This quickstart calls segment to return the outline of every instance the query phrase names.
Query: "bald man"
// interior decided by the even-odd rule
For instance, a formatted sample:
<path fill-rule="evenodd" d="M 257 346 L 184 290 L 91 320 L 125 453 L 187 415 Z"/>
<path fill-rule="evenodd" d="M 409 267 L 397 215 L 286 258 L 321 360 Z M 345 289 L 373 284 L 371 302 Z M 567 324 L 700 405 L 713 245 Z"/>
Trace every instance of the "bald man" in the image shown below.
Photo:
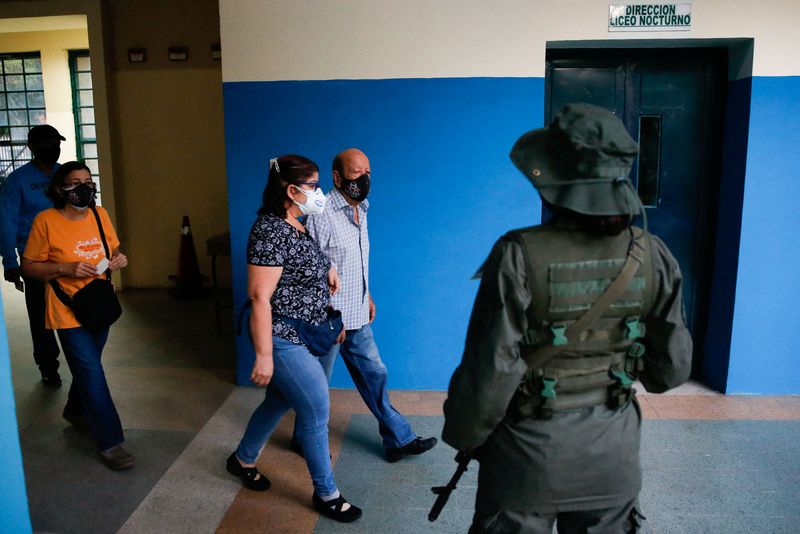
<path fill-rule="evenodd" d="M 345 341 L 340 345 L 335 345 L 329 354 L 321 359 L 329 380 L 336 356 L 341 354 L 356 387 L 365 403 L 378 421 L 387 461 L 395 462 L 406 456 L 424 453 L 436 445 L 437 439 L 433 437 L 423 439 L 415 434 L 408 422 L 390 403 L 387 386 L 387 370 L 380 357 L 370 325 L 374 321 L 376 308 L 369 291 L 369 243 L 367 223 L 368 197 L 371 185 L 369 160 L 362 151 L 352 148 L 342 152 L 334 158 L 332 168 L 334 189 L 328 193 L 326 207 L 322 214 L 309 216 L 305 227 L 331 260 L 340 275 L 340 291 L 331 298 L 333 307 L 341 311 L 346 331 Z M 297 443 L 293 438 L 293 449 L 302 454 Z"/>

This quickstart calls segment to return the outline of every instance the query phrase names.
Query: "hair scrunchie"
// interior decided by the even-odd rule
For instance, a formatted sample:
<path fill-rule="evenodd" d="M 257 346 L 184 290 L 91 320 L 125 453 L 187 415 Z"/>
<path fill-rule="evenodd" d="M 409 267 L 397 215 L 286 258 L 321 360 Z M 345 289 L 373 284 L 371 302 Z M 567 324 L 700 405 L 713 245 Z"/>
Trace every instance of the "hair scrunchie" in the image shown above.
<path fill-rule="evenodd" d="M 269 159 L 270 169 L 275 168 L 276 172 L 280 174 L 280 170 L 278 162 L 278 158 L 272 158 L 270 160 Z"/>

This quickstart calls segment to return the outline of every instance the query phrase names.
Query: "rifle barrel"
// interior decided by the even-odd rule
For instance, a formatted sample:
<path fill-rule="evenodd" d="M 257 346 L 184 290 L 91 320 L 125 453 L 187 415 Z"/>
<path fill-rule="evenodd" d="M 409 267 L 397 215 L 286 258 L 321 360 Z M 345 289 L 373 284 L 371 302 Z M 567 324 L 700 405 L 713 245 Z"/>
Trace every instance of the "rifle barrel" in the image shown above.
<path fill-rule="evenodd" d="M 443 491 L 439 492 L 436 500 L 431 510 L 428 515 L 428 518 L 430 522 L 436 521 L 447 502 L 451 492 Z M 435 490 L 440 488 L 431 488 Z"/>
<path fill-rule="evenodd" d="M 458 463 L 457 469 L 446 486 L 433 487 L 432 492 L 438 496 L 428 516 L 429 522 L 434 522 L 438 517 L 449 499 L 452 491 L 456 489 L 456 485 L 463 474 L 468 470 L 467 467 L 471 459 L 470 455 L 460 451 L 455 458 Z"/>

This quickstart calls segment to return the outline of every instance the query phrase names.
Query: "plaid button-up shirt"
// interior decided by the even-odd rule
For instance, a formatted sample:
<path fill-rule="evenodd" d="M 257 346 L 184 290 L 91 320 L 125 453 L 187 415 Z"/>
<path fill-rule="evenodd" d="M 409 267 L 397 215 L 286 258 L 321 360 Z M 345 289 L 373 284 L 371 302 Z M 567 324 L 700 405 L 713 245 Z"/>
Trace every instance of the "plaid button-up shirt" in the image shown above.
<path fill-rule="evenodd" d="M 325 254 L 330 258 L 340 277 L 340 291 L 332 297 L 331 305 L 342 313 L 344 325 L 347 330 L 357 329 L 369 323 L 369 244 L 367 220 L 368 201 L 364 200 L 358 206 L 359 225 L 355 223 L 353 207 L 349 205 L 340 191 L 334 188 L 327 196 L 327 204 L 322 214 L 308 216 L 306 223 L 306 228 Z"/>

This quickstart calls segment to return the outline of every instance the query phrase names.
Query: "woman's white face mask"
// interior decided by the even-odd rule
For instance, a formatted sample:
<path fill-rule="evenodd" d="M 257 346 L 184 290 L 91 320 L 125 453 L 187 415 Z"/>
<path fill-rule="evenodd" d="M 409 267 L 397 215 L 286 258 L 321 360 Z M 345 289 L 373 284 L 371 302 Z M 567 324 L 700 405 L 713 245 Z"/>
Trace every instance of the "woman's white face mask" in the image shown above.
<path fill-rule="evenodd" d="M 311 191 L 292 185 L 298 191 L 305 195 L 306 201 L 303 203 L 293 199 L 293 201 L 300 209 L 303 215 L 314 215 L 322 213 L 326 204 L 327 198 L 320 188 Z"/>

